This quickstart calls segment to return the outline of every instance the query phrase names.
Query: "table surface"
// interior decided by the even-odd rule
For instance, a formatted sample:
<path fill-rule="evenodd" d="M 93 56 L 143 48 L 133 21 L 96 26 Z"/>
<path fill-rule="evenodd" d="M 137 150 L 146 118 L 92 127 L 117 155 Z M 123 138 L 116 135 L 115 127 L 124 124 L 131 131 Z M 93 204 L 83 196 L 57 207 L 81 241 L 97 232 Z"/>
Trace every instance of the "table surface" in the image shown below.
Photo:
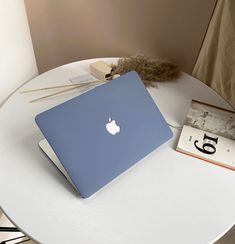
<path fill-rule="evenodd" d="M 36 114 L 71 98 L 77 95 L 76 91 L 35 103 L 29 103 L 29 100 L 44 94 L 20 94 L 19 90 L 64 84 L 72 77 L 80 74 L 80 68 L 87 70 L 93 59 L 73 63 L 62 66 L 45 73 L 35 78 L 26 84 L 13 94 L 0 110 L 0 205 L 11 220 L 27 234 L 41 243 L 57 243 L 106 244 L 171 243 L 192 244 L 207 243 L 218 238 L 231 227 L 235 219 L 235 172 L 179 153 L 175 149 L 180 131 L 173 128 L 174 136 L 170 141 L 153 152 L 133 167 L 113 181 L 89 199 L 81 199 L 62 175 L 48 160 L 38 147 L 38 143 L 43 137 L 39 130 L 34 122 L 34 118 Z M 178 126 L 182 125 L 191 99 L 199 100 L 229 109 L 228 104 L 213 91 L 194 78 L 184 73 L 177 81 L 171 82 L 158 83 L 157 88 L 149 88 L 149 91 L 168 123 Z M 109 58 L 104 60 L 110 63 L 117 60 Z"/>

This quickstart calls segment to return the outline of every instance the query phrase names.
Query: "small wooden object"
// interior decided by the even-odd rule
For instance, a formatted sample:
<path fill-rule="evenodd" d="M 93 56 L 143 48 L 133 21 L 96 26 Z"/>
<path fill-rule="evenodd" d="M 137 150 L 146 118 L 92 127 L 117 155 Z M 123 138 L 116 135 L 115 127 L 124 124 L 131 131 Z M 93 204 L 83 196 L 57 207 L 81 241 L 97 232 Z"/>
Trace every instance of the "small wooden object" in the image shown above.
<path fill-rule="evenodd" d="M 98 61 L 94 63 L 90 64 L 90 73 L 98 79 L 107 79 L 111 78 L 111 75 L 112 67 L 110 66 L 106 63 L 100 60 L 101 61 Z"/>

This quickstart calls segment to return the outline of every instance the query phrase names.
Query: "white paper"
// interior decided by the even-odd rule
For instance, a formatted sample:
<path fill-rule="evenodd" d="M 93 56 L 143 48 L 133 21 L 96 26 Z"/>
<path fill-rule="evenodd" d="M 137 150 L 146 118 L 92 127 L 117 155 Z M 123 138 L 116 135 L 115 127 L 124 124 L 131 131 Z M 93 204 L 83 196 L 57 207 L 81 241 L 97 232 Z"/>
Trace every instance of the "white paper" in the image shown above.
<path fill-rule="evenodd" d="M 177 150 L 181 151 L 188 154 L 204 159 L 235 169 L 235 140 L 230 139 L 211 133 L 201 130 L 185 125 L 184 126 L 181 133 L 181 135 L 177 146 Z M 210 143 L 213 146 L 205 146 L 204 148 L 207 153 L 209 151 L 213 152 L 215 147 L 215 153 L 211 154 L 204 153 L 197 149 L 201 148 L 203 152 L 203 144 Z M 209 137 L 216 139 L 217 143 L 212 140 L 203 140 L 205 134 Z"/>

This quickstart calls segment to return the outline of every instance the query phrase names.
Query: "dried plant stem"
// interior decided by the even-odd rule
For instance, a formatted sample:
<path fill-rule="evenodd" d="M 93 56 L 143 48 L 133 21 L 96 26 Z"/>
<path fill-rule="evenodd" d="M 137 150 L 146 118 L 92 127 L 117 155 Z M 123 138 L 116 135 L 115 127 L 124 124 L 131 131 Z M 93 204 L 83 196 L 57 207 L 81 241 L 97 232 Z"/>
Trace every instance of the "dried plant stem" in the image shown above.
<path fill-rule="evenodd" d="M 64 85 L 51 87 L 39 88 L 38 89 L 26 90 L 19 92 L 23 94 L 24 93 L 28 93 L 40 91 L 44 91 L 53 89 L 57 89 L 69 87 L 75 87 L 79 85 L 77 84 L 67 84 L 69 85 Z"/>
<path fill-rule="evenodd" d="M 47 98 L 61 94 L 72 90 L 77 89 L 77 87 L 73 87 L 71 88 L 70 86 L 70 88 L 60 91 L 56 92 L 52 94 L 51 94 L 41 97 L 31 100 L 30 103 L 33 103 Z"/>
<path fill-rule="evenodd" d="M 98 82 L 102 82 L 106 81 L 106 79 L 102 79 L 100 80 L 90 81 L 77 84 L 71 84 L 56 86 L 46 87 L 34 89 L 21 91 L 20 93 L 27 93 L 40 91 L 44 91 L 54 89 L 58 89 L 70 87 L 81 87 L 87 85 L 93 84 Z"/>
<path fill-rule="evenodd" d="M 64 93 L 68 91 L 69 91 L 79 88 L 89 85 L 95 85 L 99 83 L 96 81 L 92 82 L 87 83 L 89 84 L 80 84 L 76 86 L 71 87 L 67 89 L 53 93 L 42 97 L 40 97 L 30 101 L 30 103 L 32 103 L 38 101 L 54 96 Z M 99 81 L 100 83 L 100 80 Z"/>

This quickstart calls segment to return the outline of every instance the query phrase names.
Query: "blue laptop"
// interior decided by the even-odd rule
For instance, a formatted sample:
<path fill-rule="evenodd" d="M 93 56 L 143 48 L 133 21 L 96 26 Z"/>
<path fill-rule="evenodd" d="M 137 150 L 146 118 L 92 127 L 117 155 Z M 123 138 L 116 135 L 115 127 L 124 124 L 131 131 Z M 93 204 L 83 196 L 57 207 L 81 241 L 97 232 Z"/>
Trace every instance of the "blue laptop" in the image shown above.
<path fill-rule="evenodd" d="M 132 71 L 128 73 L 95 88 L 64 103 L 50 109 L 37 115 L 35 119 L 37 124 L 62 165 L 74 186 L 83 198 L 87 198 L 96 192 L 119 175 L 172 137 L 172 133 L 170 129 L 156 105 L 136 72 Z"/>

